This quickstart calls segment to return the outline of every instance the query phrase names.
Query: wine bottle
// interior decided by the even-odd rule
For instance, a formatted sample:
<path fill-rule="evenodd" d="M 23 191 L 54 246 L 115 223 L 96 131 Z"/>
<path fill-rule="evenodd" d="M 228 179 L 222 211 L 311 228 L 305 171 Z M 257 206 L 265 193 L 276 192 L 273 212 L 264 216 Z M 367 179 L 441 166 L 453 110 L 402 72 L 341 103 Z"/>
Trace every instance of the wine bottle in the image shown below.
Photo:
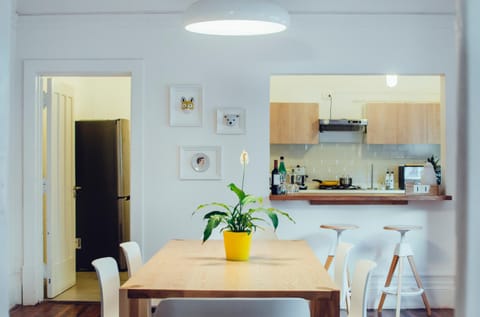
<path fill-rule="evenodd" d="M 274 195 L 279 195 L 280 193 L 280 174 L 278 168 L 278 160 L 274 160 L 274 167 L 271 173 L 271 194 Z"/>

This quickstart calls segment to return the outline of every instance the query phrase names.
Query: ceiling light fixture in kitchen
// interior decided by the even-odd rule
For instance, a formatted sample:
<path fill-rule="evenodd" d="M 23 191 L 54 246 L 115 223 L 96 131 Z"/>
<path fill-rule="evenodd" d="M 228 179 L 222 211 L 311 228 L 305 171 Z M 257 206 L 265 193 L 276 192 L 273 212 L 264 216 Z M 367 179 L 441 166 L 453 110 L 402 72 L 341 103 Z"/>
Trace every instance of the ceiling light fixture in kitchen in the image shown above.
<path fill-rule="evenodd" d="M 200 0 L 193 3 L 184 13 L 184 25 L 186 30 L 197 33 L 213 35 L 227 35 L 241 36 L 269 34 L 283 31 L 289 26 L 290 18 L 287 10 L 269 1 L 257 0 Z"/>
<path fill-rule="evenodd" d="M 396 86 L 398 82 L 398 76 L 395 74 L 387 74 L 386 77 L 386 83 L 387 87 L 388 87 L 392 88 Z"/>

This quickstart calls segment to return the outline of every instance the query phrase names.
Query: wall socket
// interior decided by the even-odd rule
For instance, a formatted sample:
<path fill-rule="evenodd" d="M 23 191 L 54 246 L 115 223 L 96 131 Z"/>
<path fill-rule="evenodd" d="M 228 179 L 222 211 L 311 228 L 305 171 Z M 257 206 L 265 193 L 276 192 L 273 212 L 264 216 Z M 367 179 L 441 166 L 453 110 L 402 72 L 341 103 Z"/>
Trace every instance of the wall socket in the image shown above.
<path fill-rule="evenodd" d="M 413 189 L 413 193 L 429 193 L 430 189 L 430 185 L 414 184 Z"/>

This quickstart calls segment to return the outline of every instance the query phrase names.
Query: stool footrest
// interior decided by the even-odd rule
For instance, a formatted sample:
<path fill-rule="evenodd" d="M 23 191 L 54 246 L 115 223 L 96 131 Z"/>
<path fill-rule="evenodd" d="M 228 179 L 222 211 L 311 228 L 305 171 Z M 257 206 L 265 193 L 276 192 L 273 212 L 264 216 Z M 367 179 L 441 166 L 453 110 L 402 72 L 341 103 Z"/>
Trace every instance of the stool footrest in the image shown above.
<path fill-rule="evenodd" d="M 402 288 L 401 293 L 400 291 L 401 296 L 414 296 L 421 295 L 424 291 L 424 289 L 422 288 Z M 387 294 L 390 295 L 397 295 L 397 288 L 395 287 L 384 287 L 382 290 L 382 292 Z"/>

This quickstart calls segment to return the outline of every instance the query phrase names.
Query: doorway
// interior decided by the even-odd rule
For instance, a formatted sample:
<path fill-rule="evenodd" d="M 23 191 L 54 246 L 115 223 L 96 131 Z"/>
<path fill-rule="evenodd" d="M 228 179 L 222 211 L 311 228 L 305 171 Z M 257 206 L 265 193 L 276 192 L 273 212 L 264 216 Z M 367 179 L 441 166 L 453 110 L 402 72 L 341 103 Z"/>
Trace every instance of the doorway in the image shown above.
<path fill-rule="evenodd" d="M 46 265 L 45 288 L 45 298 L 56 300 L 77 300 L 90 301 L 99 299 L 99 291 L 94 270 L 90 263 L 96 258 L 108 256 L 115 257 L 121 268 L 125 266 L 118 247 L 119 243 L 130 240 L 129 206 L 130 190 L 130 122 L 131 78 L 127 76 L 103 77 L 72 77 L 42 77 L 45 99 L 43 122 L 43 166 L 46 188 L 44 196 L 44 260 Z"/>
<path fill-rule="evenodd" d="M 143 238 L 142 234 L 143 204 L 141 197 L 143 180 L 143 173 L 141 166 L 143 148 L 141 123 L 143 104 L 143 61 L 139 60 L 25 60 L 24 65 L 24 97 L 23 101 L 24 107 L 23 177 L 24 233 L 22 281 L 22 305 L 33 305 L 44 300 L 44 282 L 43 227 L 43 187 L 42 164 L 43 96 L 41 78 L 46 76 L 53 77 L 57 76 L 76 77 L 100 76 L 111 77 L 126 76 L 131 78 L 131 96 L 130 101 L 132 110 L 131 123 L 131 147 L 132 151 L 131 162 L 131 198 L 132 212 L 130 216 L 131 239 L 136 241 L 143 246 Z"/>

